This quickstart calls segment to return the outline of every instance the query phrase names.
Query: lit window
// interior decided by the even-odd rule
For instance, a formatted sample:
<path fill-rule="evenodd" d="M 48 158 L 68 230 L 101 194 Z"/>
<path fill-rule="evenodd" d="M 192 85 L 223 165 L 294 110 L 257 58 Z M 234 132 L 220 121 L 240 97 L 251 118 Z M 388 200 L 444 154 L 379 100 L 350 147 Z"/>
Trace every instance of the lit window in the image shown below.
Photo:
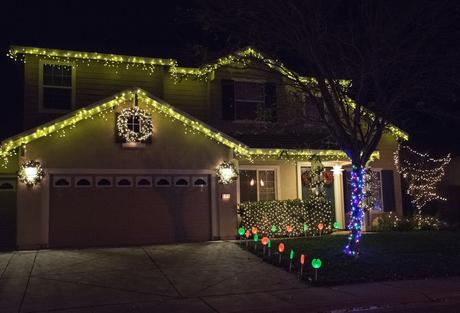
<path fill-rule="evenodd" d="M 239 181 L 240 179 L 240 202 L 253 201 L 261 201 L 276 200 L 276 185 L 275 170 L 257 169 L 252 169 L 250 170 L 240 170 Z"/>
<path fill-rule="evenodd" d="M 49 110 L 67 111 L 71 109 L 73 104 L 72 75 L 72 65 L 50 64 L 43 64 L 42 88 L 41 101 L 42 108 Z"/>

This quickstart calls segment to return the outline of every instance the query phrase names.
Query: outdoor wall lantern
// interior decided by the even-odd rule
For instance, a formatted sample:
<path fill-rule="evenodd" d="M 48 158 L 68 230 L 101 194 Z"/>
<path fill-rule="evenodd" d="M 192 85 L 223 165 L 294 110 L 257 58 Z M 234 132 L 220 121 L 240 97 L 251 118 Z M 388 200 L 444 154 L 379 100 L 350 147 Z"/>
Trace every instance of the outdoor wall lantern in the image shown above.
<path fill-rule="evenodd" d="M 43 178 L 45 175 L 45 173 L 40 163 L 40 162 L 34 160 L 30 160 L 20 165 L 18 173 L 18 175 L 20 182 L 24 183 L 28 186 L 31 187 L 41 182 Z"/>
<path fill-rule="evenodd" d="M 229 184 L 236 180 L 237 176 L 238 178 L 238 173 L 236 168 L 234 164 L 233 163 L 225 161 L 218 165 L 216 172 L 220 183 L 225 184 Z"/>

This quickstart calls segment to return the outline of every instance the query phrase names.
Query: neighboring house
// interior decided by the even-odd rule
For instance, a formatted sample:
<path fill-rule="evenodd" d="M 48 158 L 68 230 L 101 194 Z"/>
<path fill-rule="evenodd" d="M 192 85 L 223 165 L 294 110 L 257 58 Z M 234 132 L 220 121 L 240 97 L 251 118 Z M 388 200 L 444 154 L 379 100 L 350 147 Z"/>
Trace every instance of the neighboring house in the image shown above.
<path fill-rule="evenodd" d="M 238 202 L 302 198 L 307 196 L 308 190 L 302 183 L 302 174 L 307 171 L 313 156 L 320 156 L 325 167 L 333 171 L 334 181 L 327 194 L 334 206 L 336 219 L 343 229 L 349 200 L 346 179 L 350 163 L 344 152 L 333 143 L 317 139 L 322 125 L 314 125 L 307 131 L 294 125 L 285 128 L 293 119 L 291 100 L 294 96 L 282 82 L 282 74 L 268 70 L 264 62 L 248 69 L 228 56 L 199 68 L 181 68 L 174 60 L 136 57 L 24 47 L 11 47 L 10 57 L 24 61 L 24 129 L 30 129 L 1 143 L 0 154 L 4 166 L 0 170 L 0 246 L 12 246 L 21 249 L 41 247 L 71 247 L 160 243 L 235 238 L 237 223 L 236 207 Z M 380 173 L 381 189 L 379 210 L 402 212 L 400 178 L 394 169 L 393 154 L 399 140 L 408 136 L 392 126 L 383 136 L 378 148 L 379 157 L 371 163 L 373 169 Z M 137 105 L 151 114 L 153 134 L 141 144 L 126 143 L 117 132 L 117 119 L 121 111 Z M 17 181 L 18 166 L 29 160 L 39 160 L 46 174 L 40 183 L 32 187 Z M 225 186 L 217 181 L 216 168 L 222 161 L 233 161 L 239 170 L 239 179 Z M 136 133 L 143 127 L 139 119 L 133 117 L 127 121 L 128 127 Z M 256 51 L 245 50 L 260 56 Z"/>

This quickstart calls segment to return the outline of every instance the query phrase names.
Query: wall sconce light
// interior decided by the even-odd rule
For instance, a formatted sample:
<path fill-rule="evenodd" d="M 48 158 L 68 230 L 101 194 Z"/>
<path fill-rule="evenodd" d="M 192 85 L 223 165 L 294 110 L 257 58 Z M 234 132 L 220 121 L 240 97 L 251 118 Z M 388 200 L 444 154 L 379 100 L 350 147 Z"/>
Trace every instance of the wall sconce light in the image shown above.
<path fill-rule="evenodd" d="M 229 193 L 225 193 L 221 195 L 223 201 L 224 200 L 230 200 L 231 196 Z"/>
<path fill-rule="evenodd" d="M 45 173 L 39 161 L 30 160 L 22 164 L 21 165 L 18 172 L 18 176 L 20 181 L 24 183 L 28 186 L 31 187 L 36 184 L 40 183 L 45 175 Z"/>

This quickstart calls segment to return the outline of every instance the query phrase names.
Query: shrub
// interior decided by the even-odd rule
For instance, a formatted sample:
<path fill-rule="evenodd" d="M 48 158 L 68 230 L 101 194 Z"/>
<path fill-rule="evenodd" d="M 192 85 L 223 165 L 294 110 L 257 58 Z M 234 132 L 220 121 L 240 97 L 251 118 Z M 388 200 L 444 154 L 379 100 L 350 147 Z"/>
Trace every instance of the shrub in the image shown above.
<path fill-rule="evenodd" d="M 439 218 L 427 215 L 415 215 L 410 218 L 401 218 L 396 215 L 392 213 L 390 213 L 378 217 L 377 231 L 392 231 L 417 230 L 438 230 L 447 228 L 446 223 L 442 222 Z"/>
<path fill-rule="evenodd" d="M 296 236 L 304 234 L 304 224 L 306 224 L 308 229 L 306 233 L 310 235 L 318 233 L 318 224 L 321 223 L 325 226 L 321 232 L 326 233 L 331 232 L 333 220 L 332 206 L 331 202 L 322 197 L 313 197 L 306 200 L 277 200 L 269 201 L 247 202 L 241 203 L 238 208 L 238 213 L 241 219 L 240 226 L 249 229 L 255 226 L 260 234 L 271 234 L 272 225 L 276 227 L 275 236 L 281 236 L 292 235 Z M 288 226 L 292 227 L 292 233 L 287 232 Z"/>

